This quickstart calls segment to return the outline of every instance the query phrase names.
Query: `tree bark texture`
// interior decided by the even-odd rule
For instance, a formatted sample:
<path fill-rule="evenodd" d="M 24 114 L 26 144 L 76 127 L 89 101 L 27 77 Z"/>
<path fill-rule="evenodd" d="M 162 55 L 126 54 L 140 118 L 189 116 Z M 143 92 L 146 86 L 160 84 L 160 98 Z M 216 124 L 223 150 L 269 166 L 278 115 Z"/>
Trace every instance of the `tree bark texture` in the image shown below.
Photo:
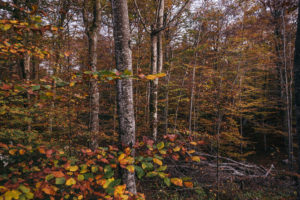
<path fill-rule="evenodd" d="M 128 8 L 126 0 L 112 0 L 113 23 L 114 31 L 115 49 L 116 63 L 116 67 L 118 71 L 122 72 L 126 70 L 132 71 L 132 53 L 129 44 L 130 38 L 129 25 Z M 132 79 L 128 78 L 129 79 L 121 79 L 117 80 L 117 104 L 119 120 L 119 134 L 121 142 L 123 147 L 132 147 L 135 143 L 135 123 L 133 102 L 133 98 Z M 126 184 L 128 190 L 134 194 L 136 194 L 135 174 L 131 173 L 127 170 L 122 170 L 122 180 L 124 184 Z M 132 156 L 134 156 L 134 151 L 132 151 Z"/>
<path fill-rule="evenodd" d="M 93 0 L 93 15 L 92 20 L 89 24 L 89 20 L 87 14 L 87 2 L 86 0 L 84 1 L 83 16 L 86 29 L 86 33 L 88 37 L 88 63 L 89 67 L 92 72 L 96 72 L 97 70 L 97 45 L 100 26 L 101 10 L 101 5 L 100 0 Z M 91 107 L 91 133 L 92 131 L 91 145 L 94 149 L 98 147 L 98 143 L 99 121 L 99 90 L 97 82 L 97 79 L 92 78 L 90 82 Z"/>
<path fill-rule="evenodd" d="M 296 130 L 298 142 L 298 146 L 300 147 L 300 2 L 299 0 L 298 7 L 298 12 L 297 27 L 297 31 L 295 45 L 294 64 L 294 70 L 295 90 L 295 99 L 296 109 L 295 107 L 296 115 Z M 297 194 L 297 200 L 300 200 L 300 181 L 298 177 Z M 300 148 L 298 148 L 298 174 L 300 174 Z"/>
<path fill-rule="evenodd" d="M 150 118 L 150 129 L 154 140 L 156 140 L 157 136 L 157 128 L 158 124 L 157 113 L 157 106 L 158 86 L 158 80 L 157 78 L 153 80 L 150 80 L 150 100 L 149 104 Z M 151 74 L 156 74 L 157 72 L 157 34 L 151 34 Z"/>

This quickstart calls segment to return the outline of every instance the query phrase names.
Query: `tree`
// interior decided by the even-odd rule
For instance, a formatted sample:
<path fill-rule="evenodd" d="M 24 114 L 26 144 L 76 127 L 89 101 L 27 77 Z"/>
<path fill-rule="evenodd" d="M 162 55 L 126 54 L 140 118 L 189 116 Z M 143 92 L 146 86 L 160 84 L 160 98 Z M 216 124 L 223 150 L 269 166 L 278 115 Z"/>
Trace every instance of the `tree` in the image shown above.
<path fill-rule="evenodd" d="M 100 0 L 93 0 L 92 3 L 93 9 L 92 18 L 93 19 L 89 20 L 88 13 L 88 1 L 84 0 L 83 17 L 85 28 L 86 33 L 88 37 L 88 61 L 89 67 L 92 72 L 97 72 L 97 44 L 100 26 L 101 12 L 101 4 Z M 98 87 L 97 80 L 93 78 L 90 82 L 91 84 L 90 88 L 91 102 L 91 125 L 92 139 L 91 146 L 96 149 L 98 145 L 97 136 L 99 129 L 99 91 Z"/>
<path fill-rule="evenodd" d="M 113 23 L 115 46 L 115 51 L 116 67 L 119 72 L 132 71 L 132 56 L 131 50 L 129 44 L 130 38 L 129 25 L 128 8 L 126 0 L 112 0 Z M 133 147 L 135 144 L 135 123 L 133 103 L 133 96 L 132 81 L 129 77 L 128 79 L 121 79 L 117 80 L 117 107 L 119 119 L 119 137 L 123 147 Z M 122 178 L 123 182 L 127 185 L 128 191 L 136 194 L 135 174 L 126 170 L 122 170 Z M 132 156 L 134 156 L 134 151 L 132 151 Z"/>
<path fill-rule="evenodd" d="M 298 6 L 298 10 L 297 29 L 295 45 L 294 62 L 294 69 L 295 93 L 295 102 L 296 106 L 295 110 L 296 114 L 296 130 L 298 141 L 298 174 L 300 174 L 300 127 L 300 2 L 299 0 Z M 297 200 L 300 200 L 300 178 L 298 178 L 297 191 Z"/>

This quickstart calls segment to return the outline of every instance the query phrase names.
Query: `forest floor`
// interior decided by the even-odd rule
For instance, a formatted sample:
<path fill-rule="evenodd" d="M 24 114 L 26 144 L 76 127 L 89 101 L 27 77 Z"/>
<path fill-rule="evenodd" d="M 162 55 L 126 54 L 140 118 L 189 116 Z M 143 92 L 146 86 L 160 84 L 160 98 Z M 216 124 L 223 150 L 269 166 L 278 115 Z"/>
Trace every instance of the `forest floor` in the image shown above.
<path fill-rule="evenodd" d="M 183 175 L 183 176 L 192 178 L 195 184 L 193 188 L 186 188 L 181 190 L 164 188 L 163 184 L 156 184 L 144 182 L 140 187 L 141 191 L 145 193 L 146 199 L 153 200 L 151 199 L 186 200 L 191 200 L 195 199 L 204 200 L 216 200 L 219 194 L 219 200 L 292 200 L 296 199 L 296 182 L 293 176 L 289 173 L 288 166 L 282 162 L 287 156 L 279 151 L 268 155 L 258 154 L 251 157 L 247 161 L 247 163 L 255 163 L 255 165 L 264 167 L 268 171 L 273 164 L 274 167 L 266 177 L 263 176 L 254 178 L 249 176 L 225 175 L 220 172 L 219 191 L 218 195 L 218 190 L 216 178 L 216 173 L 213 172 L 215 169 L 207 165 L 202 165 L 199 167 L 191 166 L 187 166 L 183 163 L 174 164 L 174 172 L 172 169 L 170 173 Z M 170 166 L 175 163 L 169 163 Z"/>

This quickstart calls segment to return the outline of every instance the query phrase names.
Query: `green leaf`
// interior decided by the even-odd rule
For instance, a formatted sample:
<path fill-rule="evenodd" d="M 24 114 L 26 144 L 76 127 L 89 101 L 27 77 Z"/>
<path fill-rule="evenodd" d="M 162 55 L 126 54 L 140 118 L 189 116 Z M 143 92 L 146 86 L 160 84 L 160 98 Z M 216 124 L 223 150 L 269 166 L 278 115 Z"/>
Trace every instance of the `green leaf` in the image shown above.
<path fill-rule="evenodd" d="M 149 170 L 153 169 L 153 164 L 149 162 L 142 162 L 142 168 L 145 170 Z M 152 159 L 151 158 L 151 160 L 152 160 Z"/>
<path fill-rule="evenodd" d="M 32 89 L 33 91 L 40 90 L 40 85 L 34 85 L 36 86 L 32 86 Z"/>
<path fill-rule="evenodd" d="M 85 177 L 83 176 L 85 175 L 79 174 L 77 177 L 78 181 L 83 181 Z"/>
<path fill-rule="evenodd" d="M 18 189 L 22 191 L 22 192 L 26 194 L 30 192 L 30 189 L 27 187 L 23 185 L 20 185 Z"/>
<path fill-rule="evenodd" d="M 48 182 L 49 181 L 54 178 L 54 175 L 52 174 L 47 175 L 45 178 Z"/>
<path fill-rule="evenodd" d="M 158 175 L 158 173 L 154 171 L 150 171 L 152 172 L 148 172 L 146 175 L 146 177 L 153 177 Z"/>
<path fill-rule="evenodd" d="M 157 144 L 157 149 L 160 150 L 164 148 L 164 142 L 161 142 Z"/>
<path fill-rule="evenodd" d="M 137 174 L 137 176 L 140 180 L 145 174 L 145 173 L 143 169 L 139 166 L 137 166 L 135 165 L 134 167 Z"/>
<path fill-rule="evenodd" d="M 87 180 L 90 178 L 92 178 L 93 180 L 94 176 L 92 173 L 86 173 L 88 174 L 84 174 L 84 179 Z"/>
<path fill-rule="evenodd" d="M 31 192 L 30 192 L 26 193 L 27 200 L 28 199 L 33 199 L 34 198 L 34 194 Z"/>
<path fill-rule="evenodd" d="M 65 178 L 64 177 L 60 177 L 55 179 L 55 184 L 60 185 L 65 183 Z"/>
<path fill-rule="evenodd" d="M 164 183 L 169 187 L 171 184 L 170 179 L 166 177 L 165 179 L 164 177 Z"/>
<path fill-rule="evenodd" d="M 167 165 L 163 165 L 165 166 L 161 166 L 155 171 L 165 171 L 167 169 Z"/>

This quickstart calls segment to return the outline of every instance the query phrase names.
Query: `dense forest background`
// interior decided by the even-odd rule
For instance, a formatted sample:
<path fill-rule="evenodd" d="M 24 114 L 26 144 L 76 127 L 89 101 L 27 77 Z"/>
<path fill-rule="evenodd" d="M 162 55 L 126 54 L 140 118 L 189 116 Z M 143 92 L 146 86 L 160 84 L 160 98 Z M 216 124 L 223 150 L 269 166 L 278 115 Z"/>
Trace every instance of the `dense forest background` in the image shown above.
<path fill-rule="evenodd" d="M 0 2 L 0 186 L 0 199 L 192 199 L 296 199 L 297 159 L 299 148 L 297 144 L 294 87 L 294 54 L 297 26 L 298 4 L 296 0 L 118 0 L 13 0 Z"/>

